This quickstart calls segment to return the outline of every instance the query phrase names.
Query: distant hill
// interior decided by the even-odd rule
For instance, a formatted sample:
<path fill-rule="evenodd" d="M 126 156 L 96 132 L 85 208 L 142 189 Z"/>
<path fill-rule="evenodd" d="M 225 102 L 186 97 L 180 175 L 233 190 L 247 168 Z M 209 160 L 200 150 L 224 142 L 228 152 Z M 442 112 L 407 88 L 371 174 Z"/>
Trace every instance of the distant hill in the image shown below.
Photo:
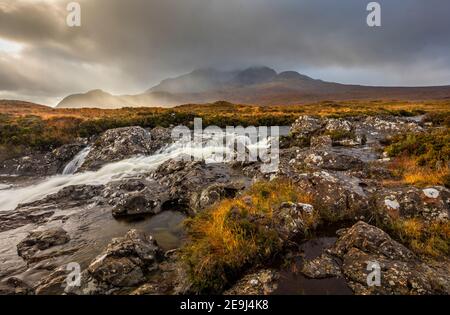
<path fill-rule="evenodd" d="M 450 99 L 450 86 L 422 87 L 377 87 L 341 84 L 314 79 L 294 71 L 289 71 L 278 73 L 269 67 L 253 67 L 244 70 L 234 71 L 222 71 L 214 69 L 200 69 L 178 77 L 164 80 L 159 84 L 138 95 L 125 95 L 115 96 L 101 90 L 94 90 L 86 93 L 67 96 L 56 106 L 62 108 L 75 108 L 86 107 L 109 108 L 155 106 L 168 107 L 188 103 L 209 103 L 219 100 L 223 100 L 235 103 L 261 105 L 288 105 L 327 100 L 358 100 L 362 99 L 401 100 Z"/>

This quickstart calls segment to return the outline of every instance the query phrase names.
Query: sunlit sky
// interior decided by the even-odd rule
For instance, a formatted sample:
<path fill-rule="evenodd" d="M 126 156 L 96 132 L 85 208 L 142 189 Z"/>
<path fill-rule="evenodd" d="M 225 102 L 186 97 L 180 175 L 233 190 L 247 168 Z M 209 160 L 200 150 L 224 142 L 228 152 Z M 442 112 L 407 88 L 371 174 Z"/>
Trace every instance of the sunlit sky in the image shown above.
<path fill-rule="evenodd" d="M 69 1 L 59 0 L 0 0 L 0 98 L 18 99 L 53 105 L 67 95 L 99 88 L 114 94 L 127 94 L 140 93 L 164 79 L 186 73 L 198 68 L 213 67 L 221 69 L 235 69 L 258 65 L 270 66 L 279 71 L 292 70 L 327 81 L 371 85 L 403 86 L 450 85 L 450 1 L 434 0 L 380 0 L 382 8 L 382 28 L 369 28 L 366 24 L 366 6 L 369 1 L 361 0 L 334 1 L 330 0 L 158 0 L 80 0 L 82 12 L 82 27 L 72 29 L 66 25 L 66 6 Z"/>

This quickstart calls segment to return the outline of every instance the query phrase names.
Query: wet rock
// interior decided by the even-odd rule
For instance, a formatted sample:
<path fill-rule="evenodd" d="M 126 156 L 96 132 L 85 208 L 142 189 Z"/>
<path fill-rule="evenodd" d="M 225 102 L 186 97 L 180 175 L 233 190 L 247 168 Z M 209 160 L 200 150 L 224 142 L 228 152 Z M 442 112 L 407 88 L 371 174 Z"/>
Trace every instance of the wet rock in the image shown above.
<path fill-rule="evenodd" d="M 240 280 L 230 289 L 224 292 L 224 295 L 269 295 L 273 293 L 277 288 L 277 282 L 280 278 L 279 273 L 275 271 L 270 269 L 264 269 L 244 277 Z"/>
<path fill-rule="evenodd" d="M 213 184 L 209 186 L 204 189 L 198 194 L 194 193 L 191 198 L 190 203 L 191 207 L 198 209 L 204 209 L 210 206 L 224 198 L 232 198 L 236 196 L 237 192 L 241 190 L 246 187 L 242 183 L 236 182 L 232 182 L 230 183 L 225 183 Z"/>
<path fill-rule="evenodd" d="M 0 282 L 0 295 L 34 295 L 34 290 L 26 283 L 20 279 L 15 277 L 12 277 Z"/>
<path fill-rule="evenodd" d="M 50 217 L 52 217 L 55 211 L 43 209 L 23 209 L 20 211 L 16 211 L 0 212 L 0 232 L 2 232 L 18 228 L 31 223 L 36 224 L 42 224 L 48 221 Z"/>
<path fill-rule="evenodd" d="M 57 193 L 51 194 L 42 199 L 32 202 L 24 204 L 21 204 L 17 207 L 21 209 L 44 207 L 51 208 L 66 209 L 80 206 L 88 204 L 97 202 L 100 195 L 105 186 L 102 185 L 77 185 L 73 186 L 68 186 L 61 189 Z"/>
<path fill-rule="evenodd" d="M 239 171 L 226 164 L 206 164 L 205 162 L 174 160 L 169 160 L 161 165 L 152 173 L 151 178 L 157 181 L 168 195 L 168 201 L 162 207 L 166 210 L 173 208 L 185 211 L 192 215 L 224 197 L 228 197 L 232 196 L 239 190 L 243 189 L 245 186 L 244 180 L 234 180 L 232 175 Z"/>
<path fill-rule="evenodd" d="M 165 139 L 163 140 L 160 131 L 154 133 L 155 136 L 160 134 L 160 138 L 156 140 L 152 137 L 152 133 L 140 127 L 127 127 L 108 130 L 99 137 L 92 147 L 79 171 L 96 170 L 107 163 L 121 160 L 138 155 L 148 155 L 154 153 L 157 149 L 161 148 Z"/>
<path fill-rule="evenodd" d="M 303 274 L 310 278 L 319 279 L 333 277 L 337 277 L 341 276 L 341 272 L 339 266 L 333 257 L 327 254 L 322 254 L 322 255 L 312 260 L 306 261 L 303 265 L 301 271 Z"/>
<path fill-rule="evenodd" d="M 348 133 L 352 131 L 353 130 L 353 126 L 351 122 L 347 120 L 343 119 L 337 119 L 331 118 L 326 120 L 325 130 L 328 132 L 335 133 L 337 132 L 342 133 Z"/>
<path fill-rule="evenodd" d="M 67 285 L 67 281 L 69 273 L 64 266 L 59 268 L 55 271 L 50 274 L 37 283 L 35 287 L 35 295 L 59 295 L 65 293 L 65 289 Z"/>
<path fill-rule="evenodd" d="M 151 191 L 147 187 L 141 191 L 133 192 L 121 195 L 118 202 L 112 210 L 112 215 L 117 218 L 118 217 L 128 216 L 153 215 L 159 213 L 161 210 L 161 203 L 159 200 L 155 200 Z"/>
<path fill-rule="evenodd" d="M 97 281 L 113 287 L 131 287 L 145 282 L 147 274 L 158 268 L 158 263 L 162 257 L 162 253 L 153 237 L 141 232 L 134 230 L 130 230 L 124 237 L 114 239 L 107 247 L 89 266 L 88 270 L 90 275 Z"/>
<path fill-rule="evenodd" d="M 70 238 L 66 231 L 61 228 L 56 228 L 40 231 L 36 231 L 32 232 L 22 241 L 17 245 L 17 249 L 18 255 L 27 261 L 33 260 L 38 252 L 46 250 L 54 246 L 61 245 L 65 244 L 69 242 Z"/>
<path fill-rule="evenodd" d="M 341 270 L 349 285 L 356 294 L 450 294 L 450 287 L 449 264 L 445 261 L 436 265 L 424 263 L 407 248 L 389 237 L 385 232 L 364 222 L 358 222 L 340 236 L 333 248 L 328 252 L 342 260 Z M 381 269 L 381 286 L 369 286 L 367 280 L 370 271 L 367 270 L 369 262 L 378 263 Z"/>

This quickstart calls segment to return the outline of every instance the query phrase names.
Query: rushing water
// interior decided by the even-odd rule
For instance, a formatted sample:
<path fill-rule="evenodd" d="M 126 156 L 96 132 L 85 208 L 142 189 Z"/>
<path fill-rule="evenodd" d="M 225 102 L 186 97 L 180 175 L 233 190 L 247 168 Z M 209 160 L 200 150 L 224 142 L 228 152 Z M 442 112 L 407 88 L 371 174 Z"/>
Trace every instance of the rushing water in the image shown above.
<path fill-rule="evenodd" d="M 92 148 L 88 146 L 79 152 L 65 167 L 62 173 L 64 175 L 74 174 L 84 162 L 86 157 L 89 153 L 91 149 Z"/>
<path fill-rule="evenodd" d="M 0 211 L 14 210 L 19 204 L 27 203 L 38 200 L 50 194 L 55 193 L 64 187 L 76 185 L 99 185 L 106 184 L 111 181 L 151 171 L 166 161 L 187 156 L 212 162 L 217 155 L 222 156 L 230 152 L 231 149 L 214 141 L 208 141 L 199 146 L 192 146 L 185 140 L 180 140 L 173 143 L 151 156 L 138 156 L 120 161 L 107 164 L 97 171 L 91 171 L 71 174 L 73 170 L 80 166 L 81 161 L 86 157 L 88 149 L 81 151 L 73 161 L 69 163 L 74 165 L 67 165 L 67 171 L 60 175 L 49 177 L 38 183 L 25 187 L 0 190 Z M 226 134 L 227 137 L 234 137 L 237 142 L 242 141 L 248 149 L 253 148 L 267 148 L 271 145 L 268 138 L 252 143 L 248 137 Z"/>

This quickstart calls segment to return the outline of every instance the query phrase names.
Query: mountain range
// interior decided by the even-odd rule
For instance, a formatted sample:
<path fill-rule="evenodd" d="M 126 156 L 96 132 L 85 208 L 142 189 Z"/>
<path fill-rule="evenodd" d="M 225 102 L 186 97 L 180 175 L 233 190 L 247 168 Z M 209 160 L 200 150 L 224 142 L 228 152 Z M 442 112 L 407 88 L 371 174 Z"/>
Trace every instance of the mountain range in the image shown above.
<path fill-rule="evenodd" d="M 191 103 L 208 103 L 221 100 L 242 104 L 265 105 L 288 105 L 327 100 L 358 100 L 371 99 L 412 100 L 445 99 L 450 98 L 450 86 L 416 87 L 380 87 L 342 84 L 314 79 L 294 71 L 287 71 L 279 73 L 268 67 L 253 67 L 242 70 L 230 71 L 222 71 L 212 68 L 196 70 L 190 73 L 174 78 L 164 80 L 159 84 L 138 95 L 113 95 L 101 90 L 93 90 L 83 94 L 74 94 L 66 97 L 56 106 L 60 108 L 76 108 L 85 107 L 108 108 L 133 107 L 147 107 L 152 106 L 167 107 Z"/>

